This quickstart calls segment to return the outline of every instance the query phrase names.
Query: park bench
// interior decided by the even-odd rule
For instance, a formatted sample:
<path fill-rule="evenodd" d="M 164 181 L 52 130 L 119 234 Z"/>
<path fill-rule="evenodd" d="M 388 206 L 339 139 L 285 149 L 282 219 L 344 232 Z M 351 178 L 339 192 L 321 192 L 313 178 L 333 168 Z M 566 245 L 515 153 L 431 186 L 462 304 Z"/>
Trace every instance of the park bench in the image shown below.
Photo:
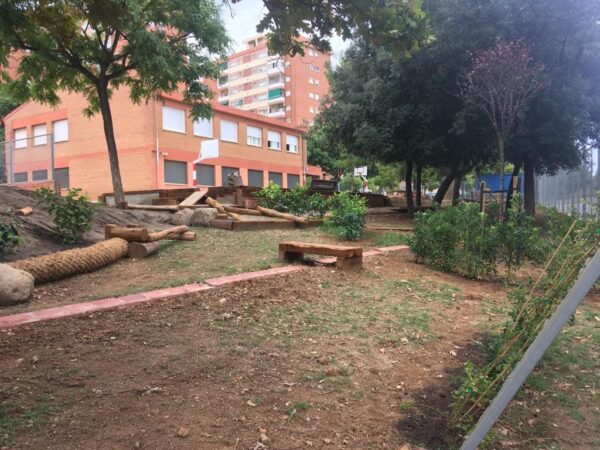
<path fill-rule="evenodd" d="M 336 264 L 337 268 L 345 270 L 360 270 L 362 267 L 362 261 L 363 249 L 359 246 L 346 246 L 310 243 L 286 241 L 279 244 L 279 259 L 283 261 L 292 262 L 301 262 L 304 258 L 304 254 L 310 254 L 323 255 L 337 257 Z"/>

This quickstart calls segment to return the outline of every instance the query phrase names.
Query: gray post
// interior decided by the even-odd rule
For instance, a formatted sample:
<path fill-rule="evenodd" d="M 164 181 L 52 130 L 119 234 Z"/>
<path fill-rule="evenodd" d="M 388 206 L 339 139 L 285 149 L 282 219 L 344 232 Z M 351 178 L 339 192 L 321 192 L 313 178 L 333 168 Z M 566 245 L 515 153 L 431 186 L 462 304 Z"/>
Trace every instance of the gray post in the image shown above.
<path fill-rule="evenodd" d="M 14 146 L 13 141 L 9 141 L 9 176 L 7 181 L 12 184 L 14 183 Z"/>
<path fill-rule="evenodd" d="M 54 141 L 54 137 L 53 133 L 50 133 L 50 176 L 54 186 L 54 191 L 58 193 L 59 191 L 59 187 L 55 179 L 55 175 L 54 171 L 55 167 L 55 158 Z"/>
<path fill-rule="evenodd" d="M 461 450 L 476 450 L 478 446 L 485 437 L 519 389 L 528 377 L 560 332 L 562 328 L 570 319 L 589 291 L 600 277 L 600 252 L 596 251 L 595 255 L 590 259 L 572 287 L 557 309 L 546 323 L 534 341 L 527 350 L 522 359 L 516 366 L 494 399 L 479 420 L 475 428 L 462 445 Z"/>

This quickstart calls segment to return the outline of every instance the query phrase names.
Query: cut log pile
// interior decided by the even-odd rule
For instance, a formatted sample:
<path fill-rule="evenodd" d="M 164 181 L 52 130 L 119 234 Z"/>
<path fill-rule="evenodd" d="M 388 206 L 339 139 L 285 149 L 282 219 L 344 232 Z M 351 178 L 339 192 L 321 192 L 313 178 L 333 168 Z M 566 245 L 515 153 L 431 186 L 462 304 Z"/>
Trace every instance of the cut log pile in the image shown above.
<path fill-rule="evenodd" d="M 121 227 L 113 224 L 107 224 L 105 227 L 105 239 L 108 240 L 115 238 L 123 239 L 129 243 L 128 256 L 134 258 L 143 258 L 151 255 L 157 252 L 161 246 L 157 242 L 164 239 L 170 239 L 188 241 L 193 241 L 196 237 L 196 233 L 188 230 L 188 227 L 184 225 L 172 227 L 167 229 L 155 232 L 150 232 L 147 228 L 134 225 L 129 225 L 125 227 Z"/>

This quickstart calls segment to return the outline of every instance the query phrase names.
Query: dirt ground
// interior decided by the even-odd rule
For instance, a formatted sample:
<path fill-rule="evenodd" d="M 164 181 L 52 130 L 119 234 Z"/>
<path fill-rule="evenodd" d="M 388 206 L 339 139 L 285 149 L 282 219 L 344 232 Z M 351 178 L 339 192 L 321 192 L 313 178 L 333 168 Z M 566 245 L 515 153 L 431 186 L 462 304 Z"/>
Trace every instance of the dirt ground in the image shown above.
<path fill-rule="evenodd" d="M 500 328 L 506 313 L 505 288 L 498 282 L 477 282 L 433 271 L 415 263 L 408 253 L 367 258 L 362 273 L 339 272 L 330 267 L 313 267 L 305 271 L 193 294 L 171 301 L 37 324 L 0 333 L 0 447 L 15 449 L 313 449 L 397 449 L 407 441 L 431 449 L 452 448 L 454 434 L 444 427 L 454 381 L 466 360 L 480 361 L 485 334 Z M 600 444 L 600 413 L 596 396 L 599 383 L 598 344 L 599 297 L 593 296 L 577 317 L 576 325 L 570 328 L 545 364 L 497 426 L 494 449 L 594 449 Z"/>
<path fill-rule="evenodd" d="M 74 247 L 63 245 L 53 229 L 53 222 L 51 216 L 37 204 L 31 191 L 22 190 L 7 186 L 0 186 L 0 220 L 5 221 L 15 220 L 19 226 L 19 233 L 22 238 L 22 242 L 15 251 L 6 255 L 5 260 L 9 261 L 41 255 Z M 130 223 L 143 223 L 152 229 L 160 230 L 169 227 L 170 213 L 123 210 L 97 205 L 94 216 L 92 229 L 85 234 L 81 242 L 76 246 L 86 246 L 104 239 L 104 225 L 112 223 L 124 226 Z M 32 207 L 34 211 L 32 215 L 24 217 L 18 217 L 12 212 L 25 207 Z"/>

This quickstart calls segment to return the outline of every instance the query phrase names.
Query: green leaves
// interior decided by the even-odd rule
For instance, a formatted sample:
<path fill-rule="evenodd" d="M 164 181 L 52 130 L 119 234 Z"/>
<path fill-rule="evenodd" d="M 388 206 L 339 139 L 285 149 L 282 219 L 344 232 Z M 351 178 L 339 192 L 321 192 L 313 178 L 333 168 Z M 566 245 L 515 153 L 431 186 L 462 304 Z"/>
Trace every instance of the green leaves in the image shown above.
<path fill-rule="evenodd" d="M 55 230 L 65 243 L 73 244 L 80 240 L 84 233 L 91 228 L 92 220 L 94 209 L 87 196 L 83 194 L 81 188 L 72 188 L 68 190 L 67 195 L 63 197 L 59 194 L 48 188 L 41 188 L 34 192 L 39 204 L 42 204 L 53 218 L 55 223 Z"/>
<path fill-rule="evenodd" d="M 7 223 L 0 223 L 0 260 L 10 251 L 21 243 L 21 237 L 18 232 L 18 226 L 16 222 L 11 221 Z"/>

